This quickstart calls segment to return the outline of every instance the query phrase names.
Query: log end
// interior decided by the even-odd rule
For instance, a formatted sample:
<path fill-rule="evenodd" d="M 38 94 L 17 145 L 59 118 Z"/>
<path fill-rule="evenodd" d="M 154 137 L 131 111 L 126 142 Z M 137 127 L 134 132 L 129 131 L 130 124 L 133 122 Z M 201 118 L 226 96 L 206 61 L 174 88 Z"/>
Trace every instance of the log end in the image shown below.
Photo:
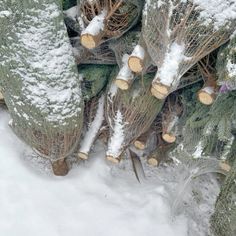
<path fill-rule="evenodd" d="M 65 160 L 66 159 L 62 159 L 54 162 L 52 162 L 52 167 L 54 175 L 59 176 L 64 176 L 68 174 L 69 170 L 69 168 Z"/>
<path fill-rule="evenodd" d="M 86 33 L 86 34 L 81 35 L 81 43 L 84 47 L 88 49 L 92 49 L 98 46 L 99 42 L 99 41 L 96 36 L 89 34 Z"/>
<path fill-rule="evenodd" d="M 136 73 L 141 73 L 143 70 L 143 64 L 144 64 L 142 59 L 136 56 L 130 56 L 128 60 L 128 65 L 131 71 L 135 72 Z"/>
<path fill-rule="evenodd" d="M 122 90 L 128 90 L 130 86 L 130 83 L 129 85 L 128 81 L 120 79 L 116 79 L 115 82 L 116 86 Z"/>
<path fill-rule="evenodd" d="M 162 134 L 162 136 L 163 140 L 167 142 L 168 143 L 174 143 L 176 140 L 176 136 L 172 134 L 166 133 L 164 134 Z"/>
<path fill-rule="evenodd" d="M 115 164 L 119 164 L 120 160 L 119 156 L 118 158 L 117 158 L 113 156 L 109 155 L 107 155 L 106 158 L 109 162 L 111 162 Z"/>
<path fill-rule="evenodd" d="M 197 95 L 198 99 L 202 104 L 207 105 L 212 105 L 215 99 L 215 95 L 214 93 L 210 93 L 202 89 L 198 92 L 198 94 Z"/>
<path fill-rule="evenodd" d="M 78 154 L 78 158 L 82 159 L 83 160 L 87 160 L 88 158 L 88 154 L 87 153 L 79 152 Z"/>
<path fill-rule="evenodd" d="M 229 172 L 231 170 L 231 166 L 225 162 L 223 160 L 221 163 L 220 161 L 220 165 L 219 163 L 221 169 L 227 172 Z"/>
<path fill-rule="evenodd" d="M 147 163 L 152 166 L 155 167 L 157 167 L 159 163 L 158 164 L 158 160 L 153 157 L 149 157 L 151 158 L 148 158 Z"/>
<path fill-rule="evenodd" d="M 134 146 L 138 149 L 140 150 L 144 150 L 146 146 L 144 142 L 137 140 L 134 142 Z"/>
<path fill-rule="evenodd" d="M 4 100 L 4 97 L 2 93 L 0 91 L 0 100 Z"/>
<path fill-rule="evenodd" d="M 158 99 L 162 100 L 166 98 L 166 95 L 163 94 L 157 91 L 155 88 L 151 87 L 151 94 Z"/>

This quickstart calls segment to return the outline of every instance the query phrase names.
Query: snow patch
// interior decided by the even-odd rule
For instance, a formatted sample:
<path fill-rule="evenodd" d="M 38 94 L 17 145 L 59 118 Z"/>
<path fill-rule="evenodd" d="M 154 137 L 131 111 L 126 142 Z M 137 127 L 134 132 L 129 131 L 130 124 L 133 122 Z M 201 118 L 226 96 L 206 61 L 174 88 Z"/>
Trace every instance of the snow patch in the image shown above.
<path fill-rule="evenodd" d="M 160 80 L 161 83 L 168 86 L 171 86 L 174 81 L 175 77 L 176 78 L 178 70 L 180 64 L 186 57 L 184 56 L 185 46 L 184 44 L 181 45 L 175 42 L 173 43 L 172 43 L 169 49 L 169 52 L 166 53 L 165 58 L 163 64 L 158 71 L 155 78 Z"/>

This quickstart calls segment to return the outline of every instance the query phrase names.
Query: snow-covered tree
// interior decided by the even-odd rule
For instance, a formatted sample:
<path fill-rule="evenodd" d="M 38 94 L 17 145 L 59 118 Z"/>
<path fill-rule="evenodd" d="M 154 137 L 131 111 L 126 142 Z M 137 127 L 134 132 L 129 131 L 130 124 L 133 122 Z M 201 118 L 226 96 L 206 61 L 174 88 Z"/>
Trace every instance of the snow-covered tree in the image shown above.
<path fill-rule="evenodd" d="M 142 30 L 144 39 L 146 43 L 149 55 L 159 68 L 152 83 L 152 94 L 159 99 L 161 94 L 165 97 L 177 88 L 184 73 L 189 70 L 192 66 L 202 58 L 229 40 L 229 38 L 236 28 L 236 2 L 233 0 L 181 0 L 147 0 L 143 12 Z"/>
<path fill-rule="evenodd" d="M 83 102 L 81 90 L 81 84 L 73 56 L 71 47 L 63 19 L 60 0 L 44 0 L 40 1 L 34 0 L 2 0 L 0 6 L 0 26 L 1 30 L 0 59 L 0 68 L 1 86 L 4 97 L 13 121 L 11 125 L 17 135 L 42 156 L 49 158 L 53 166 L 54 173 L 60 175 L 66 174 L 68 170 L 65 159 L 73 151 L 79 140 L 83 122 Z"/>

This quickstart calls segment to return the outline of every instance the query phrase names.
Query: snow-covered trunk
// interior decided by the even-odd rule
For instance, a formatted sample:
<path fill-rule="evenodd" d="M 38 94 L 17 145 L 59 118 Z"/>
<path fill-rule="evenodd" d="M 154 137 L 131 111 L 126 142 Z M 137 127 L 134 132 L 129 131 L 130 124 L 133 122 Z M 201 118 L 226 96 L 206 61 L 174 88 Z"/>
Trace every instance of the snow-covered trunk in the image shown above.
<path fill-rule="evenodd" d="M 78 157 L 82 159 L 88 159 L 88 156 L 92 146 L 95 140 L 99 133 L 101 127 L 104 120 L 104 108 L 105 96 L 103 95 L 98 99 L 96 96 L 93 100 L 96 104 L 96 106 L 94 110 L 93 104 L 89 106 L 89 112 L 93 118 L 91 122 L 87 121 L 88 122 L 89 122 L 87 130 L 80 145 L 79 154 L 78 152 Z"/>
<path fill-rule="evenodd" d="M 129 58 L 128 54 L 124 54 L 122 58 L 122 67 L 121 67 L 119 72 L 116 78 L 115 82 L 118 87 L 123 90 L 125 90 L 129 89 L 133 82 L 135 78 L 134 74 L 130 69 L 128 65 L 128 58 Z"/>
<path fill-rule="evenodd" d="M 142 35 L 141 36 L 138 43 L 134 48 L 130 56 L 129 57 L 128 63 L 129 67 L 133 72 L 138 73 L 144 72 L 150 67 L 152 63 L 151 58 L 147 50 L 147 47 L 143 38 Z"/>
<path fill-rule="evenodd" d="M 30 0 L 11 1 L 3 0 L 0 6 L 0 12 L 6 12 L 0 16 L 1 35 L 0 54 L 0 66 L 1 86 L 3 94 L 13 120 L 12 127 L 17 135 L 41 155 L 50 159 L 53 164 L 55 174 L 64 175 L 68 170 L 66 164 L 63 160 L 73 151 L 79 140 L 83 122 L 83 101 L 81 95 L 81 87 L 68 36 L 63 20 L 60 0 L 44 0 L 40 1 Z"/>
<path fill-rule="evenodd" d="M 234 164 L 226 178 L 221 189 L 220 193 L 216 202 L 215 209 L 215 211 L 211 218 L 211 229 L 215 236 L 229 236 L 236 235 L 236 223 L 235 225 L 236 219 L 236 161 L 234 161 Z"/>

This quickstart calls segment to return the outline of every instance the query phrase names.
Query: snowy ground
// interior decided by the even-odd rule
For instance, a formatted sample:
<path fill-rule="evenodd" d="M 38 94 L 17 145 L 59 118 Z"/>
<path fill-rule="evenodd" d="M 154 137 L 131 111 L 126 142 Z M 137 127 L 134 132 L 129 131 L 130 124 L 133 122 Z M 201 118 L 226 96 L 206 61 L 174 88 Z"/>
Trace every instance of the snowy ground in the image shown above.
<path fill-rule="evenodd" d="M 55 177 L 48 174 L 49 169 L 43 173 L 42 169 L 47 169 L 47 164 L 41 160 L 27 156 L 23 158 L 24 154 L 28 152 L 25 147 L 14 135 L 8 126 L 9 117 L 7 113 L 0 110 L 0 196 L 0 235 L 5 236 L 79 236 L 95 236 L 99 235 L 106 236 L 152 236 L 156 235 L 161 236 L 189 236 L 205 235 L 207 220 L 210 208 L 209 203 L 213 201 L 211 197 L 202 204 L 198 203 L 199 208 L 195 212 L 198 216 L 197 222 L 188 214 L 188 210 L 184 211 L 174 220 L 171 216 L 171 202 L 172 197 L 167 185 L 162 184 L 163 179 L 172 174 L 171 170 L 167 171 L 163 169 L 147 170 L 147 180 L 141 184 L 136 181 L 128 160 L 117 166 L 111 166 L 104 161 L 104 150 L 99 146 L 88 162 L 83 162 L 78 165 L 74 165 L 67 177 Z M 217 189 L 216 181 L 204 185 L 200 180 L 199 184 L 204 188 L 208 188 L 204 193 L 208 195 L 209 188 Z M 174 184 L 169 183 L 173 190 Z"/>

